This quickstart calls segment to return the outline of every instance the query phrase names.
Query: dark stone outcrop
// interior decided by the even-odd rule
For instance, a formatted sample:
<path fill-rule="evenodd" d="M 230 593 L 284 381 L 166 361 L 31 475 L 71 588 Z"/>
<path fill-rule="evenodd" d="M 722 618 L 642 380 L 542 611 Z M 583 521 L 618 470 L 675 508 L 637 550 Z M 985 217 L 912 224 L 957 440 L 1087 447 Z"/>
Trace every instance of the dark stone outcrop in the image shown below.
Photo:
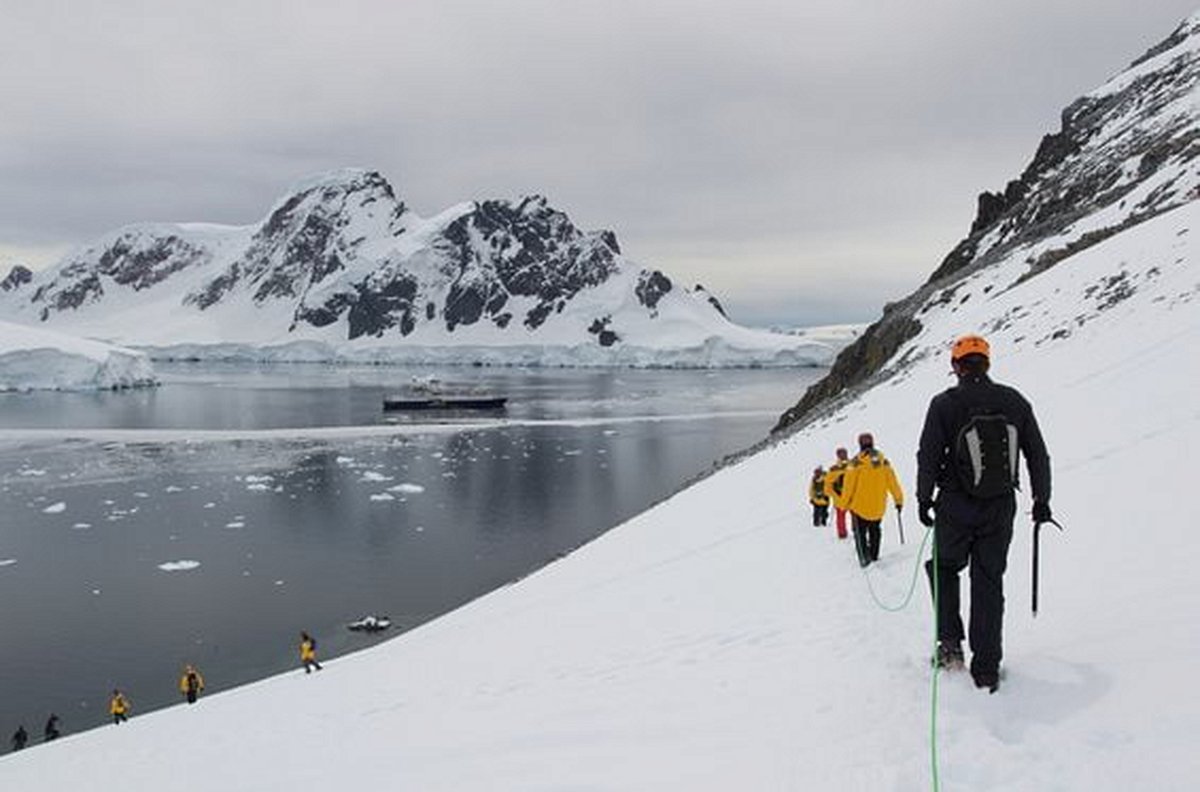
<path fill-rule="evenodd" d="M 639 275 L 638 282 L 635 288 L 635 293 L 640 303 L 651 311 L 655 310 L 660 299 L 672 289 L 673 285 L 670 279 L 659 270 L 643 270 Z"/>
<path fill-rule="evenodd" d="M 0 291 L 8 292 L 16 290 L 32 281 L 32 271 L 22 265 L 14 265 L 4 279 L 0 281 Z"/>

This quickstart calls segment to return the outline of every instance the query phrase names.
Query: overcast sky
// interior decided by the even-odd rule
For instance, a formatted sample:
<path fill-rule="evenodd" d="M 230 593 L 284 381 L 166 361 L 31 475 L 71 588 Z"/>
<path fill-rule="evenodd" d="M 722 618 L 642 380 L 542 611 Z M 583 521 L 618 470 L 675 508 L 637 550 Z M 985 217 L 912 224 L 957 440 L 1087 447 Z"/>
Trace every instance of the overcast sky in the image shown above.
<path fill-rule="evenodd" d="M 292 184 L 314 173 L 349 165 L 379 169 L 409 206 L 425 217 L 462 200 L 543 194 L 584 229 L 612 228 L 630 258 L 716 292 L 739 322 L 802 324 L 872 320 L 887 300 L 901 297 L 926 278 L 969 227 L 980 190 L 1001 188 L 1028 164 L 1042 135 L 1058 129 L 1060 109 L 1120 70 L 1196 10 L 1197 0 L 628 0 L 388 0 L 188 2 L 169 0 L 0 0 L 0 269 L 17 260 L 44 267 L 68 249 L 121 225 L 139 221 L 256 222 Z"/>

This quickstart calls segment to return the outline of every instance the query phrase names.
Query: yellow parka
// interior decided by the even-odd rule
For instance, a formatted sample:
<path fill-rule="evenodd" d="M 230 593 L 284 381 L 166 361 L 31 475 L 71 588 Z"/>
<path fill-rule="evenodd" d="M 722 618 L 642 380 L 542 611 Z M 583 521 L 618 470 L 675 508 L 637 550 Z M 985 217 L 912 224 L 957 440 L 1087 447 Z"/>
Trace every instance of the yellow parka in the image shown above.
<path fill-rule="evenodd" d="M 830 499 L 826 489 L 827 487 L 825 475 L 817 476 L 814 475 L 810 482 L 809 493 L 809 499 L 811 504 L 818 506 L 828 506 Z"/>
<path fill-rule="evenodd" d="M 825 481 L 825 491 L 828 496 L 836 501 L 843 487 L 844 479 L 845 474 L 850 464 L 850 460 L 838 460 L 832 464 L 826 474 Z"/>
<path fill-rule="evenodd" d="M 311 640 L 303 640 L 300 644 L 300 658 L 302 662 L 309 662 L 315 660 L 315 649 Z"/>
<path fill-rule="evenodd" d="M 888 493 L 898 507 L 903 505 L 904 495 L 890 462 L 877 450 L 869 449 L 859 454 L 851 460 L 845 474 L 841 495 L 837 497 L 837 507 L 851 512 L 866 520 L 881 520 L 886 510 Z"/>
<path fill-rule="evenodd" d="M 188 693 L 188 677 L 190 673 L 195 675 L 197 684 L 197 691 L 204 691 L 204 680 L 200 673 L 195 668 L 190 668 L 183 673 L 180 679 L 179 685 L 181 693 Z"/>
<path fill-rule="evenodd" d="M 112 697 L 110 701 L 110 714 L 114 715 L 125 714 L 129 708 L 128 702 L 123 695 L 117 694 Z"/>

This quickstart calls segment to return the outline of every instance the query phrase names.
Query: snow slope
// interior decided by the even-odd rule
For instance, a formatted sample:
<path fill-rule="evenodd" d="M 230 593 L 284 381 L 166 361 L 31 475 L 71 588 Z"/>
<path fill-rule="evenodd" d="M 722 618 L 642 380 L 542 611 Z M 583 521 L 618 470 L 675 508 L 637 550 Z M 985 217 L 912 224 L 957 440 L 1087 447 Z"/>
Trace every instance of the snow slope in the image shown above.
<path fill-rule="evenodd" d="M 0 789 L 107 790 L 116 775 L 125 789 L 197 791 L 330 788 L 440 790 L 918 790 L 931 788 L 931 716 L 936 713 L 937 770 L 944 790 L 1185 790 L 1200 785 L 1199 706 L 1177 681 L 1200 661 L 1195 554 L 1200 539 L 1176 496 L 1193 486 L 1194 472 L 1177 455 L 1200 442 L 1200 271 L 1195 242 L 1200 206 L 1194 201 L 1079 252 L 1032 279 L 1016 282 L 1026 251 L 970 280 L 971 298 L 923 316 L 924 330 L 899 353 L 908 366 L 840 411 L 692 487 L 540 572 L 386 644 L 329 662 L 313 677 L 295 672 L 205 697 L 198 705 L 159 711 L 0 759 Z M 872 430 L 911 493 L 917 437 L 929 398 L 948 385 L 948 341 L 964 331 L 985 331 L 993 344 L 995 379 L 1018 386 L 1033 402 L 1053 457 L 1054 507 L 1067 532 L 1042 535 L 1041 614 L 1029 615 L 1029 521 L 1021 517 L 1010 558 L 1004 687 L 993 697 L 975 690 L 964 675 L 939 676 L 937 707 L 931 705 L 932 617 L 921 579 L 909 606 L 892 614 L 874 605 L 869 586 L 888 604 L 900 603 L 913 578 L 922 536 L 912 505 L 906 505 L 908 544 L 898 545 L 894 517 L 886 522 L 882 561 L 865 575 L 831 529 L 811 529 L 802 491 L 809 470 L 863 430 Z"/>
<path fill-rule="evenodd" d="M 0 391 L 21 391 L 45 389 L 70 390 L 109 389 L 153 385 L 156 381 L 151 364 L 143 353 L 61 333 L 0 321 Z"/>

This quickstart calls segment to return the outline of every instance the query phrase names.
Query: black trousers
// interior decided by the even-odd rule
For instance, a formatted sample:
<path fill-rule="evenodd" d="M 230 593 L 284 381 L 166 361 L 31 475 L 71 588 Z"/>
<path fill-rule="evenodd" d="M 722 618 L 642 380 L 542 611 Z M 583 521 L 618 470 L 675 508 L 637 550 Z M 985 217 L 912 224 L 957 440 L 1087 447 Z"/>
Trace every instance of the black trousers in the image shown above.
<path fill-rule="evenodd" d="M 819 527 L 827 524 L 829 515 L 829 508 L 828 504 L 823 505 L 813 504 L 813 523 L 814 527 Z"/>
<path fill-rule="evenodd" d="M 972 653 L 971 671 L 996 672 L 1002 658 L 1002 626 L 1004 609 L 1003 576 L 1006 570 L 1008 549 L 1011 544 L 1016 507 L 1015 497 L 1008 496 L 987 500 L 978 500 L 961 493 L 950 491 L 940 494 L 935 505 L 935 540 L 937 545 L 938 635 L 940 641 L 960 642 L 964 636 L 960 604 L 959 572 L 970 565 L 970 583 L 969 645 Z M 932 589 L 935 571 L 931 558 L 925 565 Z"/>
<path fill-rule="evenodd" d="M 197 690 L 193 689 L 188 689 L 186 693 L 186 699 L 189 704 L 194 704 L 197 699 Z"/>
<path fill-rule="evenodd" d="M 865 567 L 870 563 L 878 560 L 879 556 L 881 540 L 881 520 L 867 520 L 852 512 L 852 530 L 854 534 L 860 564 Z"/>

